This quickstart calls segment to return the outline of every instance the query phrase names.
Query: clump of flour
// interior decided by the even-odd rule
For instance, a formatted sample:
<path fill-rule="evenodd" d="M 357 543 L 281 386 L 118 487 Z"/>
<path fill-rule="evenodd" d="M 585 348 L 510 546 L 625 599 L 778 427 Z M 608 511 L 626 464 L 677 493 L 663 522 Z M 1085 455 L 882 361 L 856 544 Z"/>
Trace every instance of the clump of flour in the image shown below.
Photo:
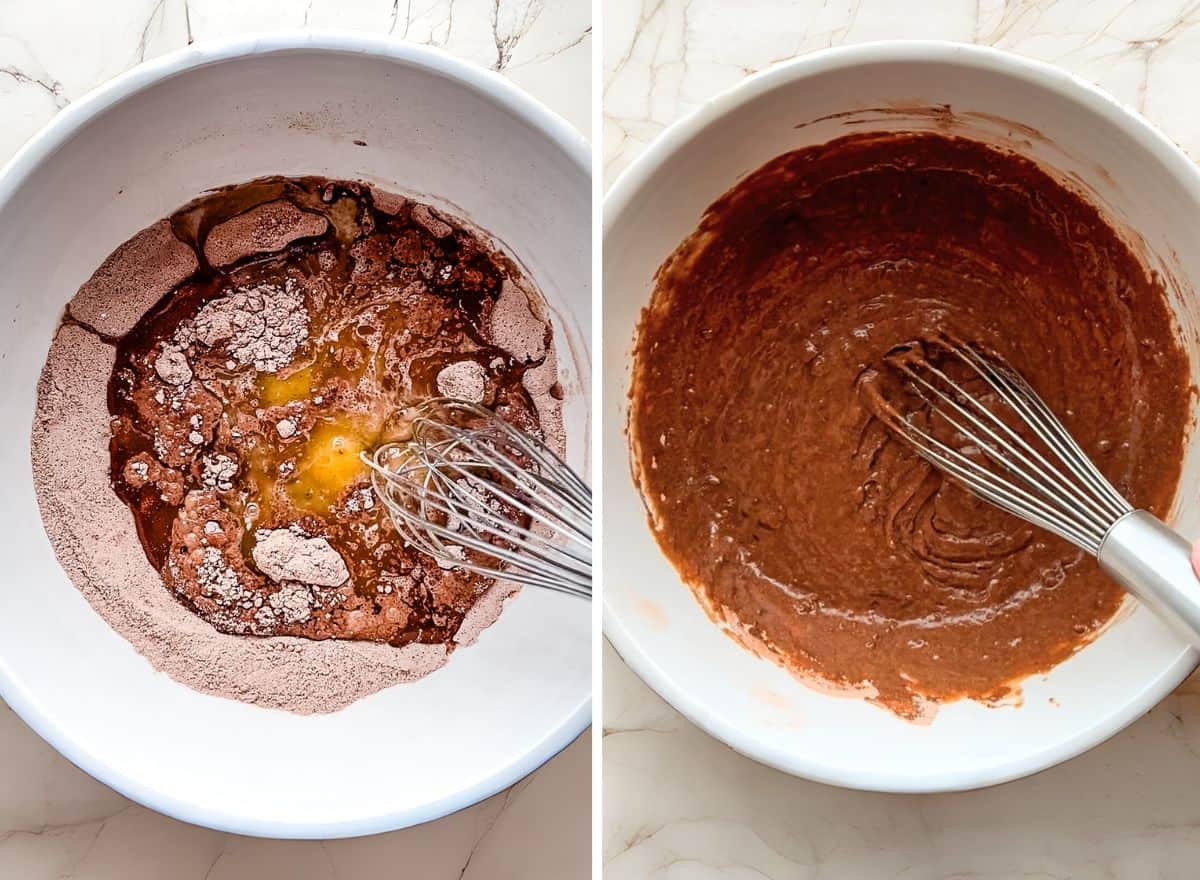
<path fill-rule="evenodd" d="M 259 531 L 256 535 L 256 543 L 252 550 L 252 558 L 261 571 L 276 582 L 294 581 L 321 587 L 337 587 L 349 580 L 349 571 L 343 559 L 324 537 L 309 537 L 297 527 Z"/>
<path fill-rule="evenodd" d="M 328 222 L 323 216 L 303 211 L 287 200 L 281 199 L 260 205 L 218 225 L 210 233 L 205 243 L 205 254 L 212 265 L 222 267 L 254 254 L 275 252 L 281 250 L 296 239 L 321 235 L 328 229 Z"/>
<path fill-rule="evenodd" d="M 439 393 L 447 397 L 463 400 L 473 403 L 479 403 L 485 398 L 487 373 L 481 365 L 473 361 L 461 361 L 444 367 L 437 375 L 436 382 Z"/>
<path fill-rule="evenodd" d="M 489 322 L 489 329 L 494 343 L 521 361 L 536 361 L 545 356 L 547 348 L 546 344 L 547 328 L 546 322 L 536 315 L 531 307 L 528 294 L 507 278 L 502 284 L 501 292 Z"/>
<path fill-rule="evenodd" d="M 191 381 L 193 374 L 185 353 L 178 346 L 164 346 L 155 363 L 155 371 L 163 381 L 174 386 L 182 386 Z"/>
<path fill-rule="evenodd" d="M 206 303 L 191 321 L 181 325 L 176 335 L 177 342 L 183 346 L 194 340 L 211 349 L 223 344 L 236 366 L 252 364 L 260 372 L 275 372 L 290 363 L 299 347 L 307 340 L 309 332 L 309 318 L 302 291 L 296 283 L 290 280 L 283 286 L 264 284 L 238 290 Z"/>
<path fill-rule="evenodd" d="M 412 209 L 412 218 L 436 238 L 444 238 L 452 234 L 453 227 L 437 216 L 431 208 L 417 204 Z"/>

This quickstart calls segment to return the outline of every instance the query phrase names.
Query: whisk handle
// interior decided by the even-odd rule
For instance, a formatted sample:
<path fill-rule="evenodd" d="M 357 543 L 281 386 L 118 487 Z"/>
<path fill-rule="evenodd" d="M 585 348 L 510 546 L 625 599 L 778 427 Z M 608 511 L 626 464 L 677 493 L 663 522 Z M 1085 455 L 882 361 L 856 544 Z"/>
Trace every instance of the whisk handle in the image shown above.
<path fill-rule="evenodd" d="M 1109 530 L 1100 546 L 1097 556 L 1101 567 L 1137 599 L 1168 624 L 1194 647 L 1200 650 L 1200 583 L 1190 563 L 1190 543 L 1146 511 L 1136 510 L 1118 520 Z"/>

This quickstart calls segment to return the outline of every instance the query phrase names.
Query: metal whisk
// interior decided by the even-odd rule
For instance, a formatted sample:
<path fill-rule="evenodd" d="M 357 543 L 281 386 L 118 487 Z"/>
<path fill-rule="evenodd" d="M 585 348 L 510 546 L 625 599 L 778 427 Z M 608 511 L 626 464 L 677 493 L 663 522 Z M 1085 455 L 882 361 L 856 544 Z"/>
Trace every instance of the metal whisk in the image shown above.
<path fill-rule="evenodd" d="M 933 363 L 920 345 L 901 346 L 885 359 L 928 407 L 928 421 L 914 413 L 892 412 L 891 425 L 922 456 L 978 496 L 1031 523 L 1049 531 L 1096 557 L 1107 573 L 1193 645 L 1200 648 L 1200 585 L 1189 561 L 1189 543 L 1146 511 L 1134 509 L 1099 471 L 1055 415 L 1020 374 L 1006 364 L 970 345 L 944 338 L 931 345 L 946 356 Z M 932 434 L 939 418 L 957 433 L 953 447 Z M 984 391 L 974 395 L 948 374 L 962 374 Z"/>
<path fill-rule="evenodd" d="M 372 469 L 373 490 L 387 507 L 399 532 L 410 545 L 434 559 L 442 567 L 457 567 L 488 576 L 586 598 L 591 596 L 591 489 L 544 443 L 480 406 L 460 400 L 438 399 L 422 405 L 413 421 L 411 441 L 385 444 L 363 459 Z"/>

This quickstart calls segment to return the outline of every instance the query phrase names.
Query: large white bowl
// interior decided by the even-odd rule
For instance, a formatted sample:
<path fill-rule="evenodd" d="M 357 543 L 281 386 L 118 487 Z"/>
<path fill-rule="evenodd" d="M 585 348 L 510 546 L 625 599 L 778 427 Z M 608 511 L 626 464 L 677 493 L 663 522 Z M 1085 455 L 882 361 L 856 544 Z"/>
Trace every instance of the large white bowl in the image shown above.
<path fill-rule="evenodd" d="M 0 176 L 0 358 L 0 413 L 10 433 L 0 449 L 0 480 L 7 489 L 0 522 L 0 688 L 6 701 L 39 733 L 75 764 L 138 802 L 182 819 L 230 831 L 274 836 L 327 837 L 378 832 L 432 819 L 491 795 L 534 769 L 578 736 L 590 720 L 590 614 L 585 602 L 533 589 L 520 594 L 475 646 L 457 652 L 443 669 L 418 682 L 385 690 L 332 715 L 303 717 L 199 694 L 157 672 L 97 615 L 62 573 L 42 528 L 32 486 L 29 443 L 36 381 L 64 303 L 110 252 L 126 238 L 211 187 L 270 174 L 313 174 L 368 179 L 399 191 L 426 195 L 491 232 L 528 271 L 550 302 L 560 346 L 571 463 L 587 471 L 590 364 L 590 167 L 588 146 L 569 126 L 502 78 L 433 50 L 363 36 L 310 33 L 266 36 L 191 48 L 134 69 L 66 109 L 18 154 Z"/>
<path fill-rule="evenodd" d="M 778 667 L 740 648 L 711 623 L 655 544 L 632 479 L 624 427 L 631 344 L 639 310 L 647 303 L 655 268 L 696 225 L 704 209 L 746 174 L 781 153 L 856 131 L 933 128 L 1013 147 L 1085 188 L 1135 243 L 1170 281 L 1172 300 L 1195 371 L 1200 362 L 1200 304 L 1185 283 L 1200 278 L 1200 173 L 1182 152 L 1141 118 L 1092 86 L 1058 69 L 994 50 L 952 44 L 922 42 L 873 44 L 821 52 L 752 77 L 670 129 L 617 181 L 605 203 L 603 448 L 605 631 L 634 671 L 692 721 L 747 756 L 807 778 L 856 788 L 908 792 L 968 789 L 1020 777 L 1065 760 L 1104 740 L 1151 708 L 1192 670 L 1198 657 L 1144 609 L 1132 609 L 1092 644 L 1048 674 L 1025 682 L 1023 706 L 997 709 L 966 701 L 944 706 L 930 726 L 914 726 L 862 701 L 825 695 L 806 688 Z M 1172 518 L 1184 535 L 1200 533 L 1200 507 L 1194 487 L 1200 477 L 1200 450 L 1192 437 Z M 926 111 L 945 104 L 953 114 Z"/>

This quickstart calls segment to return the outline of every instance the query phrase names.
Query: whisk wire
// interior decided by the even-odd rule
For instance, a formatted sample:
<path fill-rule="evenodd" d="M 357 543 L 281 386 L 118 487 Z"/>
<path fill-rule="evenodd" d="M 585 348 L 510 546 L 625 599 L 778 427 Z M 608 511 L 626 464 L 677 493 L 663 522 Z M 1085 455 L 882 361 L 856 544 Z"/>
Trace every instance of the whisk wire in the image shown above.
<path fill-rule="evenodd" d="M 1094 492 L 1098 501 L 1104 505 L 1107 515 L 1119 517 L 1131 511 L 1132 507 L 1096 469 L 1077 442 L 1023 377 L 1011 370 L 988 361 L 970 348 L 963 348 L 962 355 L 989 384 L 1001 394 L 1009 392 L 1013 405 L 1034 427 L 1043 439 L 1071 470 L 1072 474 Z"/>
<path fill-rule="evenodd" d="M 558 566 L 555 575 L 543 575 L 538 567 L 531 565 L 531 561 L 548 563 L 537 550 L 526 547 L 517 552 L 470 535 L 448 529 L 438 524 L 424 511 L 417 514 L 388 498 L 385 502 L 409 544 L 437 559 L 447 561 L 453 565 L 489 577 L 502 578 L 524 584 L 548 588 L 583 596 L 590 595 L 590 573 L 575 567 Z M 451 546 L 456 546 L 479 553 L 502 563 L 503 567 L 483 564 L 450 554 L 446 549 Z"/>
<path fill-rule="evenodd" d="M 538 468 L 520 471 L 520 475 L 539 481 L 541 472 L 552 473 L 563 492 L 563 499 L 569 502 L 582 515 L 591 518 L 591 493 L 589 488 L 565 463 L 553 450 L 501 419 L 493 419 L 493 427 L 498 430 L 525 456 Z M 421 425 L 431 425 L 460 440 L 470 436 L 468 432 L 456 426 L 435 422 L 426 417 L 419 417 L 413 424 L 419 433 Z M 475 450 L 486 455 L 487 446 Z"/>
<path fill-rule="evenodd" d="M 870 404 L 881 404 L 876 414 L 934 467 L 982 499 L 1069 542 L 1096 558 L 1099 568 L 1200 651 L 1200 593 L 1192 560 L 1193 544 L 1147 510 L 1134 509 L 1101 472 L 1029 383 L 1007 364 L 974 346 L 943 337 L 930 343 L 906 345 L 891 352 L 884 362 L 904 379 L 906 391 L 891 402 L 878 392 L 892 387 L 875 370 L 862 375 Z M 982 378 L 989 391 L 977 396 L 973 374 L 960 384 L 951 380 L 956 362 Z M 943 422 L 958 432 L 950 437 L 939 430 Z M 916 409 L 898 409 L 897 404 L 916 405 Z"/>
<path fill-rule="evenodd" d="M 563 507 L 548 504 L 545 500 L 555 486 L 529 471 L 509 475 L 513 482 L 522 488 L 530 500 L 528 504 L 498 484 L 489 484 L 487 491 L 501 501 L 510 505 L 539 522 L 549 527 L 557 527 L 559 518 L 568 529 L 580 538 L 591 537 L 580 524 L 577 517 L 564 515 Z M 446 467 L 468 479 L 477 475 L 481 468 L 500 468 L 512 463 L 503 461 L 500 457 L 481 452 L 477 461 L 456 459 L 447 453 L 453 452 L 454 445 L 442 449 L 430 449 L 426 451 L 439 453 Z M 457 481 L 450 481 L 451 492 Z M 553 519 L 545 515 L 550 514 Z"/>
<path fill-rule="evenodd" d="M 529 557 L 552 563 L 553 561 L 544 559 L 539 552 L 527 547 L 520 547 L 521 552 L 517 552 L 470 535 L 463 535 L 432 523 L 422 522 L 421 525 L 439 537 L 448 539 L 458 546 L 494 557 L 507 564 L 525 570 Z M 510 577 L 514 570 L 481 565 L 464 560 L 453 558 L 454 565 L 490 573 L 496 576 Z M 439 542 L 434 542 L 422 539 L 418 531 L 414 538 L 413 543 L 434 555 L 440 555 L 445 546 Z M 582 583 L 588 578 L 587 569 L 566 569 L 570 580 Z"/>
<path fill-rule="evenodd" d="M 1052 506 L 1024 489 L 998 478 L 976 462 L 956 451 L 947 448 L 919 428 L 911 427 L 912 432 L 926 443 L 913 445 L 921 455 L 966 485 L 971 491 L 1011 513 L 1023 517 L 1065 539 L 1089 549 L 1098 546 L 1098 539 Z"/>
<path fill-rule="evenodd" d="M 362 459 L 372 468 L 372 484 L 406 543 L 448 567 L 582 597 L 591 595 L 591 503 L 589 487 L 548 446 L 482 407 L 463 401 L 441 398 L 422 405 L 412 423 L 412 438 L 409 442 L 386 444 Z"/>
<path fill-rule="evenodd" d="M 439 500 L 456 489 L 442 489 L 442 494 L 432 491 L 426 482 L 425 490 L 417 499 L 420 509 L 420 518 L 405 515 L 410 525 L 419 524 L 435 535 L 462 544 L 465 530 L 481 539 L 481 534 L 490 531 L 494 534 L 502 533 L 507 543 L 524 552 L 548 562 L 555 561 L 543 554 L 542 549 L 565 556 L 572 562 L 584 563 L 584 560 L 569 554 L 552 544 L 528 539 L 522 532 L 513 528 L 511 521 L 491 511 L 483 503 L 473 503 L 468 506 L 443 502 Z M 453 528 L 437 522 L 435 517 L 428 515 L 431 511 L 445 516 L 447 521 L 455 524 Z M 481 545 L 473 549 L 486 550 L 494 545 Z M 458 481 L 450 481 L 451 487 Z"/>
<path fill-rule="evenodd" d="M 952 459 L 961 463 L 961 473 L 955 474 L 961 479 L 965 476 L 971 476 L 983 485 L 979 489 L 987 488 L 996 493 L 1008 509 L 1015 509 L 1022 502 L 1030 506 L 1039 517 L 1071 535 L 1089 534 L 1090 520 L 1049 504 L 1028 490 L 1038 491 L 1038 487 L 1002 449 L 995 448 L 948 413 L 939 411 L 939 415 L 991 459 L 1001 464 L 1012 479 L 1006 480 L 998 477 L 986 468 L 959 451 L 946 447 L 927 433 L 921 432 L 926 442 L 945 451 Z M 922 398 L 931 403 L 925 395 L 921 394 Z M 1092 537 L 1085 540 L 1090 544 Z"/>
<path fill-rule="evenodd" d="M 423 503 L 424 507 L 421 524 L 437 535 L 454 543 L 463 544 L 464 529 L 477 543 L 472 548 L 484 552 L 492 552 L 496 555 L 509 550 L 486 541 L 486 534 L 502 534 L 505 542 L 510 545 L 512 550 L 519 551 L 548 564 L 562 565 L 585 575 L 588 571 L 588 562 L 585 556 L 575 554 L 550 542 L 532 540 L 513 528 L 509 521 L 477 509 L 449 508 L 426 499 Z M 459 518 L 456 529 L 441 525 L 427 515 L 430 510 Z M 489 549 L 496 546 L 495 552 Z"/>
<path fill-rule="evenodd" d="M 971 347 L 945 339 L 938 341 L 939 347 L 971 368 L 995 394 L 999 401 L 1032 430 L 1045 452 L 1032 444 L 986 404 L 926 358 L 897 358 L 892 364 L 908 381 L 909 387 L 936 417 L 943 420 L 971 445 L 962 449 L 953 448 L 913 422 L 913 413 L 900 418 L 898 427 L 918 453 L 984 499 L 1095 554 L 1112 524 L 1132 509 L 1100 473 L 1058 419 L 1021 376 Z M 1001 471 L 997 472 L 966 453 L 976 450 Z"/>
<path fill-rule="evenodd" d="M 586 572 L 586 559 L 568 552 L 552 544 L 530 542 L 512 527 L 511 521 L 490 510 L 482 500 L 474 500 L 466 505 L 439 502 L 438 499 L 460 491 L 457 481 L 447 481 L 447 485 L 441 488 L 441 494 L 430 490 L 428 481 L 441 478 L 441 474 L 426 473 L 424 491 L 417 500 L 421 510 L 421 516 L 415 521 L 437 535 L 462 545 L 463 529 L 482 540 L 480 526 L 487 530 L 504 533 L 506 541 L 524 552 L 550 563 L 560 561 L 543 554 L 542 549 L 554 554 L 559 554 L 570 564 L 577 564 Z M 457 523 L 455 528 L 444 526 L 428 515 L 430 511 L 444 515 L 449 522 Z M 494 545 L 489 545 L 473 548 L 483 550 Z"/>
<path fill-rule="evenodd" d="M 930 383 L 910 368 L 908 373 L 921 387 L 932 391 L 946 404 L 977 428 L 985 433 L 992 442 L 987 442 L 944 411 L 939 414 L 980 448 L 985 453 L 1027 486 L 1038 488 L 1041 484 L 1019 465 L 1033 471 L 1034 477 L 1046 482 L 1084 507 L 1103 517 L 1106 513 L 1098 509 L 1094 500 L 1063 477 L 1058 470 L 1037 450 L 994 413 L 935 366 L 925 363 L 926 367 L 954 391 L 957 400 Z M 994 384 L 989 382 L 1007 405 L 1014 406 L 1016 400 Z M 1086 521 L 1085 510 L 1076 512 L 1081 521 Z M 1002 431 L 1007 438 L 1001 436 L 992 426 Z M 966 402 L 971 408 L 960 404 L 960 400 Z M 961 355 L 962 350 L 955 348 L 954 352 Z"/>
<path fill-rule="evenodd" d="M 518 497 L 495 485 L 490 485 L 487 491 L 499 501 L 509 505 L 518 512 L 529 517 L 531 521 L 552 529 L 557 528 L 561 525 L 565 527 L 564 537 L 575 540 L 583 540 L 583 535 L 565 518 L 559 520 L 559 511 L 541 504 L 526 504 Z M 498 528 L 504 528 L 511 524 L 507 519 L 488 511 L 485 505 L 478 504 L 468 512 Z M 460 480 L 452 480 L 442 490 L 461 502 L 462 489 Z M 471 471 L 454 460 L 448 460 L 445 464 L 446 468 L 470 478 Z M 465 521 L 470 522 L 469 517 L 464 517 Z"/>
<path fill-rule="evenodd" d="M 581 514 L 590 515 L 590 495 L 581 482 L 582 493 L 570 481 L 578 482 L 574 474 L 562 461 L 547 450 L 540 450 L 526 438 L 504 423 L 503 428 L 507 440 L 511 440 L 522 456 L 526 457 L 537 469 L 526 469 L 509 473 L 508 477 L 517 483 L 526 482 L 542 487 L 559 488 L 557 484 L 542 477 L 540 471 L 554 472 L 557 477 L 568 477 L 569 481 L 564 481 L 561 499 Z M 422 429 L 432 426 L 446 434 L 449 439 L 441 442 L 448 444 L 443 451 L 449 453 L 469 443 L 472 436 L 469 431 L 465 431 L 454 426 L 435 423 L 426 418 L 419 418 L 414 423 L 415 439 L 425 443 Z M 511 465 L 511 458 L 494 454 L 489 446 L 470 445 L 470 452 L 488 466 L 507 467 Z"/>

